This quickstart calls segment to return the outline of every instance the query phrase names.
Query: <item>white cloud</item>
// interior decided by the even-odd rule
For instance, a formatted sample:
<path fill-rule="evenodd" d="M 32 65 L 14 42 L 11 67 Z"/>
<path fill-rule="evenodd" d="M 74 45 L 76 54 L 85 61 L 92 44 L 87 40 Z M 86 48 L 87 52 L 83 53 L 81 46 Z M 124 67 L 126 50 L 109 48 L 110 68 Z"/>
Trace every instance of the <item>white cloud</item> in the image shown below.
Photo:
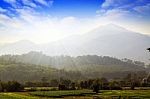
<path fill-rule="evenodd" d="M 133 7 L 134 3 L 129 0 L 105 0 L 105 2 L 101 5 L 101 9 L 100 9 L 96 11 L 98 17 L 99 16 L 103 16 L 107 17 L 111 19 L 118 19 L 119 20 L 130 16 L 132 15 L 131 11 L 130 13 L 131 7 Z M 133 1 L 135 2 L 137 0 Z"/>
<path fill-rule="evenodd" d="M 12 3 L 16 3 L 16 0 L 3 0 L 6 2 L 12 4 Z"/>
<path fill-rule="evenodd" d="M 104 9 L 99 9 L 101 10 L 97 10 L 96 13 L 97 14 L 103 14 L 108 11 Z"/>
<path fill-rule="evenodd" d="M 22 5 L 16 0 L 3 0 L 8 3 L 14 8 L 22 8 Z"/>
<path fill-rule="evenodd" d="M 66 24 L 71 25 L 76 24 L 77 20 L 75 17 L 69 16 L 71 17 L 66 17 L 61 20 L 61 24 Z"/>
<path fill-rule="evenodd" d="M 23 5 L 29 6 L 34 8 L 38 6 L 36 4 L 31 1 L 33 0 L 23 0 L 21 1 L 25 4 Z"/>
<path fill-rule="evenodd" d="M 20 14 L 20 17 L 18 17 L 10 18 L 5 15 L 1 14 L 0 19 L 0 24 L 2 24 L 5 26 L 4 29 L 0 29 L 0 37 L 3 37 L 3 39 L 7 40 L 7 36 L 18 40 L 23 39 L 28 39 L 32 41 L 38 42 L 38 43 L 54 41 L 54 40 L 58 40 L 64 37 L 75 34 L 80 34 L 89 31 L 94 26 L 95 28 L 95 24 L 91 25 L 91 20 L 87 19 L 88 20 L 81 20 L 77 18 L 71 16 L 65 17 L 60 19 L 56 17 L 47 16 L 43 16 L 30 10 L 17 9 L 17 10 Z M 3 34 L 8 35 L 6 36 L 4 38 Z M 90 21 L 90 25 L 88 21 Z M 11 33 L 11 37 L 10 35 Z M 11 38 L 10 40 L 12 40 Z"/>
<path fill-rule="evenodd" d="M 10 21 L 10 18 L 7 16 L 3 14 L 0 14 L 0 24 L 5 24 Z"/>
<path fill-rule="evenodd" d="M 131 3 L 130 2 L 130 0 L 104 0 L 106 1 L 102 4 L 102 8 L 106 8 L 111 6 L 116 7 L 117 7 Z"/>
<path fill-rule="evenodd" d="M 117 18 L 115 19 L 120 18 L 126 17 L 130 15 L 130 12 L 125 10 L 119 9 L 111 9 L 113 10 L 108 10 L 104 15 L 111 18 Z"/>
<path fill-rule="evenodd" d="M 142 14 L 149 14 L 150 8 L 150 3 L 146 3 L 148 2 L 144 0 L 132 0 L 134 1 L 130 0 L 105 0 L 105 2 L 101 5 L 101 9 L 96 12 L 103 12 L 101 11 L 106 10 L 105 12 L 107 12 L 107 10 L 116 10 L 117 9 L 123 10 L 126 11 L 124 10 L 129 11 L 134 11 L 132 12 L 136 11 Z"/>
<path fill-rule="evenodd" d="M 102 5 L 103 8 L 107 7 L 113 4 L 114 1 L 112 0 L 105 0 L 105 1 Z"/>
<path fill-rule="evenodd" d="M 142 6 L 138 6 L 134 7 L 134 10 L 142 14 L 149 14 L 150 10 L 150 3 L 147 4 Z"/>
<path fill-rule="evenodd" d="M 6 2 L 12 5 L 13 8 L 15 8 L 15 9 L 20 9 L 23 8 L 23 7 L 28 6 L 28 7 L 32 7 L 32 8 L 40 7 L 40 5 L 39 4 L 44 5 L 44 6 L 48 6 L 49 7 L 52 6 L 52 5 L 54 1 L 53 0 L 19 0 L 19 1 L 18 0 L 4 0 Z M 21 3 L 23 3 L 21 4 Z M 37 4 L 38 3 L 38 4 Z M 22 5 L 23 4 L 23 5 Z"/>
<path fill-rule="evenodd" d="M 6 12 L 7 10 L 0 7 L 0 12 Z"/>
<path fill-rule="evenodd" d="M 35 0 L 35 2 L 37 2 L 43 5 L 47 6 L 51 6 L 53 4 L 53 0 Z"/>

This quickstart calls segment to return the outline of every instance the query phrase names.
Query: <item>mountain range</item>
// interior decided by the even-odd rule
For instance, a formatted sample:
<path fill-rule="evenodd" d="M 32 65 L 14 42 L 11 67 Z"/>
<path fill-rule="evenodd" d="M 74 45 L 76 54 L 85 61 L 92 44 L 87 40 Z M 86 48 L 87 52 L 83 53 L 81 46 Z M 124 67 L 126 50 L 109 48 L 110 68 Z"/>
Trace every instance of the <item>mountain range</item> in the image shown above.
<path fill-rule="evenodd" d="M 58 41 L 48 43 L 44 44 L 36 44 L 32 42 L 27 40 L 23 40 L 16 42 L 3 45 L 0 45 L 0 55 L 9 54 L 20 54 L 27 53 L 31 51 L 39 51 L 43 52 L 43 53 L 51 56 L 64 55 L 76 56 L 83 55 L 95 55 L 110 56 L 120 58 L 127 58 L 135 60 L 139 60 L 141 61 L 148 62 L 149 57 L 149 53 L 147 51 L 146 53 L 146 48 L 150 47 L 150 36 L 135 32 L 131 31 L 119 26 L 112 24 L 107 24 L 109 25 L 102 26 L 92 30 L 87 33 L 85 33 L 82 35 L 73 35 L 69 37 L 67 37 Z"/>

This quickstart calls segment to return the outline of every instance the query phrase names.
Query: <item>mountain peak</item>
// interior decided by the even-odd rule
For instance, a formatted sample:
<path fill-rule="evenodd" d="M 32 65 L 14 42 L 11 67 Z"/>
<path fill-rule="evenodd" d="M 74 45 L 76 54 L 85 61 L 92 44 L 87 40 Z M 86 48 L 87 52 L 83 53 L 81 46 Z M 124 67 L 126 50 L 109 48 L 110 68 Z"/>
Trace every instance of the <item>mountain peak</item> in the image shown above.
<path fill-rule="evenodd" d="M 104 25 L 107 26 L 114 26 L 118 27 L 118 25 L 111 23 Z"/>
<path fill-rule="evenodd" d="M 114 30 L 120 30 L 127 31 L 127 29 L 119 25 L 113 24 L 112 23 L 102 26 L 102 28 Z"/>

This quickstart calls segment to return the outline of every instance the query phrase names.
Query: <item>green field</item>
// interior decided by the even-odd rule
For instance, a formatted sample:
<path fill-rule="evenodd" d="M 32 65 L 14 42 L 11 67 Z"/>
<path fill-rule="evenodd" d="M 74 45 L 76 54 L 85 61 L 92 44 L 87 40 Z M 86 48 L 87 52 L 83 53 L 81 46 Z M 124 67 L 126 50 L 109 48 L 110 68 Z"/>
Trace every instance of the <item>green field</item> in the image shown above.
<path fill-rule="evenodd" d="M 45 99 L 63 98 L 68 99 L 72 98 L 79 99 L 93 99 L 93 97 L 95 97 L 94 99 L 150 99 L 150 90 L 101 90 L 100 93 L 96 94 L 94 93 L 90 90 L 69 90 L 65 91 L 43 91 L 27 92 L 12 92 L 4 93 L 0 93 L 0 99 L 42 99 L 40 98 Z"/>
<path fill-rule="evenodd" d="M 43 92 L 45 91 L 41 92 L 42 91 L 36 92 L 30 92 L 30 95 L 44 97 L 49 97 L 58 98 L 62 98 L 66 96 L 86 96 L 96 94 L 90 90 L 69 90 L 71 91 L 67 90 L 69 91 L 65 90 L 67 91 L 49 91 Z"/>
<path fill-rule="evenodd" d="M 120 99 L 120 98 L 123 99 L 150 99 L 150 90 L 115 90 L 111 91 L 100 91 L 102 92 L 97 95 L 95 95 L 95 97 L 99 97 L 103 99 L 108 99 L 112 98 L 115 99 L 113 98 L 117 99 L 115 98 Z"/>
<path fill-rule="evenodd" d="M 30 96 L 20 93 L 10 92 L 8 93 L 0 93 L 0 99 L 36 99 L 38 98 Z"/>

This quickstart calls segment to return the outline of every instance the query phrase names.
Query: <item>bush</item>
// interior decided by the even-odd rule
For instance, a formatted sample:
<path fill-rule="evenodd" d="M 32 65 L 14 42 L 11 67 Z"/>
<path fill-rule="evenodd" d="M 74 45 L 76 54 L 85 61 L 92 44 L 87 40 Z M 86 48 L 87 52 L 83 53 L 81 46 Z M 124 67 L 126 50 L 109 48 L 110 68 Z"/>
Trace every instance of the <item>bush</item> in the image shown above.
<path fill-rule="evenodd" d="M 122 89 L 118 83 L 119 82 L 114 81 L 112 82 L 110 82 L 109 85 L 110 90 L 122 90 Z"/>
<path fill-rule="evenodd" d="M 67 90 L 66 86 L 63 84 L 59 84 L 59 90 Z"/>
<path fill-rule="evenodd" d="M 1 83 L 1 89 L 2 87 L 1 91 L 12 92 L 16 92 L 24 90 L 24 86 L 19 83 L 15 81 L 10 81 L 5 83 L 3 83 L 5 82 Z"/>
<path fill-rule="evenodd" d="M 71 83 L 71 87 L 70 90 L 76 90 L 75 83 Z"/>

